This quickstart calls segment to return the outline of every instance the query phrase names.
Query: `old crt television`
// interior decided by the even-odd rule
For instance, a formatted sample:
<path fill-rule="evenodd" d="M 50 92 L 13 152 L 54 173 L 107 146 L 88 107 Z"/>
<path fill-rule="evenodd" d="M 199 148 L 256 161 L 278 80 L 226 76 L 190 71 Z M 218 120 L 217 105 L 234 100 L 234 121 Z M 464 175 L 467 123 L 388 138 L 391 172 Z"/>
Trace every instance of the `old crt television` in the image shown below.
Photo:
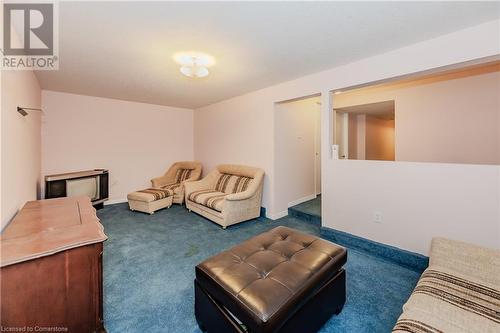
<path fill-rule="evenodd" d="M 91 170 L 45 176 L 45 199 L 62 197 L 83 196 L 88 196 L 96 208 L 102 208 L 104 201 L 108 200 L 108 189 L 109 177 L 108 170 L 102 169 L 95 169 Z"/>

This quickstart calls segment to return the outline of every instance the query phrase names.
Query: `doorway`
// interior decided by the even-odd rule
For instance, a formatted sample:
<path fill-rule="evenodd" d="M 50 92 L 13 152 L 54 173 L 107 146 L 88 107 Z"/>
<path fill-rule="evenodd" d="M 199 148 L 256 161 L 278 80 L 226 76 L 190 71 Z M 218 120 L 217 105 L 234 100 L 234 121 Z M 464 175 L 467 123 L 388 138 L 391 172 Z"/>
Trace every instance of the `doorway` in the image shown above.
<path fill-rule="evenodd" d="M 321 108 L 319 95 L 288 101 L 281 102 L 275 104 L 275 130 L 274 145 L 275 167 L 274 174 L 275 190 L 275 212 L 280 216 L 288 215 L 288 208 L 314 199 L 321 194 L 321 127 L 320 112 Z"/>

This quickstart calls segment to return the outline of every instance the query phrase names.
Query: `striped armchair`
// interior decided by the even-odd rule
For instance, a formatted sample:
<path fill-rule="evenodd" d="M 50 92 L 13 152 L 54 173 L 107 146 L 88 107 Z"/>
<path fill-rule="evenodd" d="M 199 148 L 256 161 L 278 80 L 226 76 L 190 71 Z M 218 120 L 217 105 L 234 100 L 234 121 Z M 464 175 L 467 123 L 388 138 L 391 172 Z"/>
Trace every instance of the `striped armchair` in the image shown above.
<path fill-rule="evenodd" d="M 184 199 L 184 184 L 187 182 L 195 181 L 200 179 L 202 170 L 202 166 L 200 162 L 192 161 L 181 161 L 173 164 L 166 172 L 163 176 L 151 179 L 151 183 L 153 188 L 172 190 L 174 194 L 173 203 L 183 204 Z"/>
<path fill-rule="evenodd" d="M 211 220 L 225 228 L 230 225 L 255 218 L 260 217 L 261 202 L 263 186 L 264 172 L 262 169 L 252 167 L 236 165 L 219 165 L 202 180 L 194 182 L 186 183 L 185 188 L 186 206 L 189 210 L 197 213 Z"/>

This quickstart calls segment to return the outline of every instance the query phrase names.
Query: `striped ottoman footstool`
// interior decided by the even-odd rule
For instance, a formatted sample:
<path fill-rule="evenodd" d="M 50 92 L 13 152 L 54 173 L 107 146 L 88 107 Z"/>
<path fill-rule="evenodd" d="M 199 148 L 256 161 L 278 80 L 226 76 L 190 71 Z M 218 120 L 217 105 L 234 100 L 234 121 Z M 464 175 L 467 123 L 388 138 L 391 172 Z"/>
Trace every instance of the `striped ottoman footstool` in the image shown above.
<path fill-rule="evenodd" d="M 141 190 L 133 192 L 127 195 L 130 210 L 135 211 L 140 211 L 146 213 L 152 214 L 156 211 L 163 208 L 169 208 L 172 204 L 174 192 L 169 189 L 165 189 L 149 188 L 147 189 Z"/>

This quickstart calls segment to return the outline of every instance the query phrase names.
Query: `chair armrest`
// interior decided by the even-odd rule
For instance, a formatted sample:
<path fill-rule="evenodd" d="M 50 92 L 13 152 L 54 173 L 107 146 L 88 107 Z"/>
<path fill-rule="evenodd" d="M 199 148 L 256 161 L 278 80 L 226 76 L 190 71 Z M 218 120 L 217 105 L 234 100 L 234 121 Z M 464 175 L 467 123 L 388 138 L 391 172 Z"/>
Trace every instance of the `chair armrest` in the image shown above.
<path fill-rule="evenodd" d="M 210 188 L 209 187 L 208 184 L 207 184 L 201 180 L 199 181 L 188 181 L 184 182 L 184 186 L 185 192 L 187 195 L 195 191 L 206 189 Z"/>
<path fill-rule="evenodd" d="M 256 191 L 247 190 L 242 192 L 230 194 L 225 197 L 226 200 L 229 201 L 240 201 L 249 199 L 253 197 L 256 193 Z"/>
<path fill-rule="evenodd" d="M 215 183 L 218 177 L 218 172 L 214 171 L 210 173 L 207 176 L 200 180 L 195 180 L 191 181 L 190 178 L 184 182 L 184 186 L 186 198 L 188 198 L 189 194 L 195 191 L 207 189 L 211 189 L 215 188 Z"/>
<path fill-rule="evenodd" d="M 171 176 L 167 174 L 160 177 L 158 177 L 151 179 L 152 188 L 153 187 L 160 187 L 170 183 L 173 183 L 174 181 L 173 177 L 171 177 Z"/>
<path fill-rule="evenodd" d="M 199 181 L 199 177 L 197 176 L 192 176 L 189 178 L 185 179 L 182 183 L 192 182 L 197 181 Z"/>

